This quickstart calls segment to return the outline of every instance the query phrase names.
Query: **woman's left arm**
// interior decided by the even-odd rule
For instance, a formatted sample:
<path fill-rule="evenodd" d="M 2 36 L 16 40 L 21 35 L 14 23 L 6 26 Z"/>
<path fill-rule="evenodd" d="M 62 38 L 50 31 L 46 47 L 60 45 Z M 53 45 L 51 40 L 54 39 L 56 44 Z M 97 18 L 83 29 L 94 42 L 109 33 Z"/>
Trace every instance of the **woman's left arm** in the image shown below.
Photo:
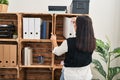
<path fill-rule="evenodd" d="M 59 56 L 65 53 L 65 51 L 66 53 L 68 49 L 67 45 L 67 41 L 65 39 L 60 46 L 58 46 L 56 38 L 56 37 L 57 36 L 52 34 L 50 39 L 54 48 L 53 51 L 53 53 L 57 55 L 58 56 Z"/>
<path fill-rule="evenodd" d="M 50 39 L 54 48 L 58 46 L 56 38 L 56 35 L 55 34 L 51 34 L 51 38 Z"/>

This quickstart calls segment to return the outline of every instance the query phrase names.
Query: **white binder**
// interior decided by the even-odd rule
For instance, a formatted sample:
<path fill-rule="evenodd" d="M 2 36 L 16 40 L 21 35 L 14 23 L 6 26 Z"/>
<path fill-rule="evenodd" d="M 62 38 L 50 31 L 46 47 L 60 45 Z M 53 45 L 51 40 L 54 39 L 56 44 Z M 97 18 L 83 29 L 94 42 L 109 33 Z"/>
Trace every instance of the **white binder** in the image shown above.
<path fill-rule="evenodd" d="M 34 39 L 34 18 L 29 18 L 29 29 L 28 27 L 29 30 L 28 31 L 29 39 Z"/>
<path fill-rule="evenodd" d="M 29 39 L 28 31 L 29 29 L 28 28 L 29 26 L 28 19 L 29 18 L 25 17 L 23 19 L 23 39 Z"/>
<path fill-rule="evenodd" d="M 27 55 L 28 59 L 27 57 L 28 61 L 27 59 L 27 65 L 31 65 L 33 60 L 32 55 L 32 50 L 29 46 L 28 51 L 28 57 Z"/>
<path fill-rule="evenodd" d="M 35 29 L 34 38 L 36 39 L 40 39 L 41 35 L 40 33 L 41 29 L 42 19 L 40 18 L 35 18 L 34 21 L 35 25 L 34 23 L 34 31 Z"/>
<path fill-rule="evenodd" d="M 63 36 L 66 38 L 75 37 L 75 33 L 74 26 L 72 22 L 72 18 L 66 17 L 64 17 L 63 30 Z"/>
<path fill-rule="evenodd" d="M 30 47 L 25 47 L 24 50 L 24 65 L 27 66 L 28 64 L 28 48 Z"/>
<path fill-rule="evenodd" d="M 32 64 L 32 59 L 33 61 L 32 56 L 32 49 L 29 47 L 25 47 L 24 50 L 24 65 L 27 66 Z"/>

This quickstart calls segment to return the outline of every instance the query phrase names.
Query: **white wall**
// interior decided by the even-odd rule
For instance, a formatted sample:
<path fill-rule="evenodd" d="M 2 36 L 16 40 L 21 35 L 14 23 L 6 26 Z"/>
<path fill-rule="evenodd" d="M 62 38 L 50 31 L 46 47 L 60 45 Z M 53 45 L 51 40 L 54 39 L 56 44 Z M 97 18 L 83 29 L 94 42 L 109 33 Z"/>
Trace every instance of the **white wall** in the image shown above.
<path fill-rule="evenodd" d="M 111 46 L 112 44 L 113 48 L 119 46 L 120 46 L 120 30 L 119 32 L 120 28 L 120 0 L 90 0 L 89 14 L 91 17 L 93 21 L 93 24 L 96 38 L 102 39 L 102 40 L 106 41 L 106 36 L 108 36 L 111 42 Z M 8 12 L 25 12 L 38 13 L 42 13 L 40 12 L 44 13 L 48 12 L 48 5 L 67 5 L 69 6 L 72 0 L 9 0 L 10 2 Z M 120 64 L 118 60 L 116 63 L 116 64 Z M 99 76 L 96 76 L 96 72 L 98 74 L 96 71 L 94 77 L 97 77 Z M 101 76 L 100 75 L 99 77 L 103 80 Z M 95 54 L 94 54 L 95 56 L 97 55 Z"/>
<path fill-rule="evenodd" d="M 120 27 L 120 22 L 119 24 L 120 18 L 120 0 L 91 0 L 90 5 L 90 16 L 91 16 L 93 20 L 94 30 L 95 28 L 95 33 L 96 37 L 101 39 L 106 40 L 105 36 L 107 35 L 112 42 L 111 42 L 114 47 L 118 46 L 118 44 L 120 41 L 120 37 L 119 33 L 120 33 L 119 31 Z"/>
<path fill-rule="evenodd" d="M 112 48 L 114 48 L 118 46 L 120 46 L 120 30 L 119 32 L 120 28 L 120 0 L 91 0 L 90 4 L 90 8 L 89 12 L 91 13 L 89 13 L 92 18 L 93 22 L 94 29 L 96 38 L 102 39 L 102 40 L 106 41 L 106 36 L 108 36 L 108 38 L 109 38 L 111 42 Z M 101 80 L 105 80 L 104 79 L 100 74 L 99 76 L 99 73 L 94 70 L 93 71 L 94 75 L 93 76 L 94 78 L 101 77 Z M 120 60 L 119 58 L 116 62 L 114 61 L 115 62 L 111 65 L 120 65 L 119 59 Z M 94 52 L 93 58 L 97 58 L 98 60 L 98 54 L 97 56 Z M 119 77 L 117 76 L 113 79 L 116 80 L 118 78 L 120 78 L 120 74 Z"/>
<path fill-rule="evenodd" d="M 38 13 L 43 12 L 44 13 L 48 12 L 48 5 L 68 5 L 73 1 L 71 0 L 9 0 L 10 2 L 10 3 L 9 7 L 8 12 L 31 12 Z"/>

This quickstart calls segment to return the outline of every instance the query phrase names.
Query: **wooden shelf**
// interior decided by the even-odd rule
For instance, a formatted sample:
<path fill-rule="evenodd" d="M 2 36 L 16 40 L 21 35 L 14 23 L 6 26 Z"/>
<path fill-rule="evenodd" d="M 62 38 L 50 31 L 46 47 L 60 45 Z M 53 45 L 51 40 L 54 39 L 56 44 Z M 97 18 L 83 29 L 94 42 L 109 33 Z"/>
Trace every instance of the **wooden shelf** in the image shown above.
<path fill-rule="evenodd" d="M 54 70 L 57 69 L 62 69 L 63 65 L 55 65 L 53 66 Z"/>
<path fill-rule="evenodd" d="M 58 16 L 74 16 L 83 15 L 81 14 L 75 14 L 67 13 L 65 14 L 55 14 L 56 16 L 60 15 Z M 87 15 L 89 14 L 84 14 Z"/>
<path fill-rule="evenodd" d="M 51 42 L 50 39 L 21 39 L 21 42 Z"/>
<path fill-rule="evenodd" d="M 16 66 L 14 67 L 0 67 L 1 68 L 13 69 L 18 69 L 20 67 Z"/>
<path fill-rule="evenodd" d="M 52 66 L 48 65 L 30 65 L 26 66 L 22 65 L 19 67 L 24 68 L 52 68 Z"/>
<path fill-rule="evenodd" d="M 0 19 L 0 21 L 12 22 L 16 21 L 17 23 L 17 20 L 11 19 Z"/>
<path fill-rule="evenodd" d="M 11 41 L 16 42 L 14 41 L 18 42 L 18 39 L 0 39 L 0 41 Z"/>
<path fill-rule="evenodd" d="M 53 14 L 47 13 L 19 13 L 23 15 L 21 16 L 29 16 L 27 17 L 36 16 L 44 16 L 42 15 L 47 16 L 53 16 Z"/>

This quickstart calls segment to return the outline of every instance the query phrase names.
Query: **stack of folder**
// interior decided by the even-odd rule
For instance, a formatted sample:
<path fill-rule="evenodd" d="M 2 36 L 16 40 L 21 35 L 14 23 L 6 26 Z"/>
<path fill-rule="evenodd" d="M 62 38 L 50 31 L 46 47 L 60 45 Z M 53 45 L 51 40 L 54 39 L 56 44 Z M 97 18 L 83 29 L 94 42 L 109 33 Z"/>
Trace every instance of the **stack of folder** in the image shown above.
<path fill-rule="evenodd" d="M 51 34 L 51 31 L 52 27 L 51 29 L 52 25 L 51 22 L 44 20 L 43 20 L 40 18 L 36 18 L 24 17 L 23 20 L 23 39 L 48 39 L 49 37 L 50 32 Z"/>
<path fill-rule="evenodd" d="M 7 25 L 7 24 L 3 25 L 0 25 L 0 38 L 12 38 L 13 34 L 15 31 L 15 26 L 11 24 Z"/>
<path fill-rule="evenodd" d="M 17 60 L 16 62 L 17 58 L 16 60 L 17 56 L 17 45 L 7 44 L 0 44 L 0 67 L 12 67 L 16 66 L 17 62 L 16 64 Z"/>
<path fill-rule="evenodd" d="M 40 18 L 30 18 L 24 17 L 23 20 L 23 38 L 26 39 L 40 39 L 40 27 L 42 22 Z"/>

